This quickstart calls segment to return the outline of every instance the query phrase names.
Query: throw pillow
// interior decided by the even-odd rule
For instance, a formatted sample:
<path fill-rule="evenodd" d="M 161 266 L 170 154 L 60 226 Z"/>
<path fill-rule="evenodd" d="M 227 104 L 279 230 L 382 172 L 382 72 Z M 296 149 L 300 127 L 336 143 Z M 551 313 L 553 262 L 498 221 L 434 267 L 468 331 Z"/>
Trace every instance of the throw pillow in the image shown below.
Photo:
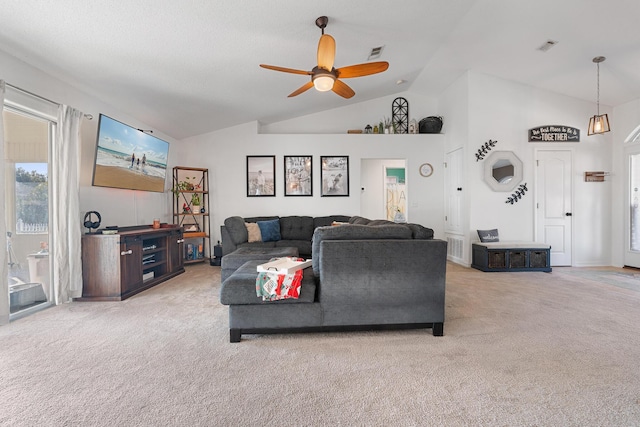
<path fill-rule="evenodd" d="M 278 219 L 274 220 L 264 221 L 257 221 L 262 237 L 262 241 L 266 242 L 273 241 L 277 241 L 281 240 L 280 227 L 280 223 Z"/>
<path fill-rule="evenodd" d="M 492 229 L 490 230 L 477 230 L 477 232 L 481 242 L 485 243 L 490 242 L 499 242 L 499 238 L 498 229 Z"/>
<path fill-rule="evenodd" d="M 245 223 L 245 226 L 247 230 L 248 234 L 248 242 L 261 242 L 262 238 L 261 231 L 257 223 Z"/>
<path fill-rule="evenodd" d="M 232 243 L 237 244 L 243 243 L 248 241 L 247 230 L 244 219 L 238 216 L 234 216 L 225 219 L 224 224 L 228 232 L 231 239 Z"/>

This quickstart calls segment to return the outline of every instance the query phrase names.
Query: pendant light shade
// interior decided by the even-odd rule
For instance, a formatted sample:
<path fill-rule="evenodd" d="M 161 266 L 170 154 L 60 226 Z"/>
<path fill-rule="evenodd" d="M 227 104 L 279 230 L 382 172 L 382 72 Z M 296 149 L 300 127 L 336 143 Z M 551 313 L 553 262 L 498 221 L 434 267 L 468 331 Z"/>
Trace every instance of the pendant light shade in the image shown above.
<path fill-rule="evenodd" d="M 589 123 L 588 132 L 588 136 L 596 134 L 602 134 L 610 131 L 610 126 L 608 116 L 607 114 L 600 115 L 599 110 L 599 93 L 600 89 L 599 82 L 599 64 L 605 60 L 606 58 L 602 56 L 597 57 L 593 58 L 593 62 L 597 64 L 597 114 L 591 117 Z"/>
<path fill-rule="evenodd" d="M 589 122 L 588 133 L 589 136 L 595 134 L 601 134 L 610 131 L 610 127 L 607 113 L 602 115 L 596 115 L 591 117 Z"/>

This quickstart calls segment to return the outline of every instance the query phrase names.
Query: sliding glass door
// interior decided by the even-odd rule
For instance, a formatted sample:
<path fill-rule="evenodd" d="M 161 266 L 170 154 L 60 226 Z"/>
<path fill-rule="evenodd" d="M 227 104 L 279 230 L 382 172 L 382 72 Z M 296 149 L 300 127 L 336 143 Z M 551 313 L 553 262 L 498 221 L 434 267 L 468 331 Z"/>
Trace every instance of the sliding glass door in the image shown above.
<path fill-rule="evenodd" d="M 640 268 L 640 143 L 640 126 L 627 138 L 624 150 L 625 160 L 625 173 L 627 177 L 625 188 L 626 192 L 625 227 L 625 242 L 624 265 L 634 267 Z"/>
<path fill-rule="evenodd" d="M 49 151 L 55 123 L 30 112 L 6 106 L 3 111 L 5 151 L 5 170 L 4 189 L 5 193 L 6 241 L 10 319 L 25 315 L 51 304 L 53 300 L 49 251 L 49 190 Z"/>

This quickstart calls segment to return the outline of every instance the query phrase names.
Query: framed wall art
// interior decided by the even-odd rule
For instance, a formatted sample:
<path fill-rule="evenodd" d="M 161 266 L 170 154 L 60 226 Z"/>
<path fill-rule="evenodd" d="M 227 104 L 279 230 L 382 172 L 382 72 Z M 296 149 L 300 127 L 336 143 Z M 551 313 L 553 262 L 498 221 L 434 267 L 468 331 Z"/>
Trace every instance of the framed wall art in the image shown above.
<path fill-rule="evenodd" d="M 321 156 L 321 196 L 349 196 L 349 160 L 348 156 Z"/>
<path fill-rule="evenodd" d="M 246 172 L 247 182 L 247 197 L 256 197 L 275 196 L 275 156 L 247 156 Z"/>
<path fill-rule="evenodd" d="M 312 156 L 284 156 L 284 196 L 313 196 L 312 179 Z"/>

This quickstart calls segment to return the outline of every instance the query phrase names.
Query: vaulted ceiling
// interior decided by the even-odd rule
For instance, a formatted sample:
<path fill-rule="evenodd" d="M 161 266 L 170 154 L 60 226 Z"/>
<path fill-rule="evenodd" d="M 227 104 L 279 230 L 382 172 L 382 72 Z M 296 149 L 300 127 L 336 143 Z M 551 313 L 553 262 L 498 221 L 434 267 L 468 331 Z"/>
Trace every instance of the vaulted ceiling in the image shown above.
<path fill-rule="evenodd" d="M 52 2 L 24 0 L 3 3 L 0 15 L 0 49 L 112 105 L 173 138 L 179 139 L 255 120 L 270 123 L 410 90 L 429 96 L 437 96 L 468 69 L 594 102 L 596 97 L 596 67 L 591 58 L 602 55 L 608 58 L 600 67 L 601 105 L 616 106 L 640 97 L 640 32 L 638 26 L 640 3 L 636 0 L 611 0 L 607 2 L 588 0 L 405 0 L 396 2 L 375 0 L 326 1 L 262 0 L 233 1 L 213 0 L 144 0 L 113 2 L 86 0 L 59 0 Z M 385 46 L 379 59 L 391 63 L 385 73 L 345 81 L 357 94 L 348 100 L 331 93 L 311 90 L 291 99 L 287 95 L 308 81 L 309 76 L 281 73 L 260 68 L 259 63 L 309 70 L 316 65 L 317 43 L 322 32 L 314 25 L 317 17 L 324 15 L 330 17 L 326 32 L 336 38 L 336 67 L 366 62 L 371 48 Z M 537 49 L 548 40 L 559 42 L 546 53 Z"/>

